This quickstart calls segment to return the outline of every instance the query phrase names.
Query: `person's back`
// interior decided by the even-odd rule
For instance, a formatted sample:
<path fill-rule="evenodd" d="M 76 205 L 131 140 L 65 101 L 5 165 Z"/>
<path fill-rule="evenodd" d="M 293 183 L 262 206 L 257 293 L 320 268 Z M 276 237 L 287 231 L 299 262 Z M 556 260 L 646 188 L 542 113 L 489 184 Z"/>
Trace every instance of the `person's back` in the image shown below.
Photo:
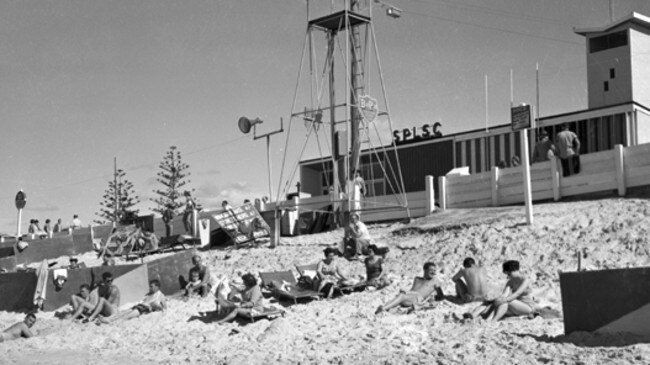
<path fill-rule="evenodd" d="M 574 143 L 577 139 L 576 134 L 566 128 L 557 134 L 556 141 L 559 156 L 562 158 L 566 158 L 571 156 L 575 154 L 574 147 Z"/>
<path fill-rule="evenodd" d="M 466 282 L 468 289 L 468 294 L 475 298 L 486 298 L 488 294 L 487 274 L 485 268 L 477 266 L 473 266 L 468 268 L 464 268 L 464 278 Z"/>

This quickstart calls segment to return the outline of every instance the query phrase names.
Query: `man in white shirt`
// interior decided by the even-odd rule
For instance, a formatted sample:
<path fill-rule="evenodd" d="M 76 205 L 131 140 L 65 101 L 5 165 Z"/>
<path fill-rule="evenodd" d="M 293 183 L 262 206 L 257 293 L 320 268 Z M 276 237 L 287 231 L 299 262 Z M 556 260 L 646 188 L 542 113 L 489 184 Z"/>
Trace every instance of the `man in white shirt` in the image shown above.
<path fill-rule="evenodd" d="M 81 228 L 82 224 L 81 220 L 79 219 L 77 214 L 76 213 L 73 217 L 72 224 L 71 222 L 70 228 L 74 230 L 75 229 Z"/>

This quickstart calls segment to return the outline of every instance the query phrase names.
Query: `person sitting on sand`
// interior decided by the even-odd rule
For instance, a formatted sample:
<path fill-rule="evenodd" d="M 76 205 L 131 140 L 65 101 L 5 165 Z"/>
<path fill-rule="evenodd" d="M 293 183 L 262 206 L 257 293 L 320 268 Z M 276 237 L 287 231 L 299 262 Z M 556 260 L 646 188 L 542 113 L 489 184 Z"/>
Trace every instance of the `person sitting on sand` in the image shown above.
<path fill-rule="evenodd" d="M 486 270 L 482 267 L 478 266 L 473 258 L 469 257 L 463 261 L 463 268 L 458 271 L 452 278 L 456 288 L 456 295 L 459 300 L 464 303 L 467 303 L 487 300 L 488 288 Z"/>
<path fill-rule="evenodd" d="M 345 241 L 346 253 L 354 260 L 367 252 L 367 249 L 371 242 L 371 238 L 367 227 L 364 223 L 360 221 L 360 216 L 356 213 L 352 213 L 350 216 L 350 225 L 346 228 L 344 240 Z"/>
<path fill-rule="evenodd" d="M 199 271 L 194 267 L 189 271 L 190 281 L 185 288 L 185 297 L 192 297 L 197 295 L 201 295 L 204 290 L 204 287 L 200 278 Z"/>
<path fill-rule="evenodd" d="M 113 276 L 109 271 L 102 274 L 103 281 L 98 288 L 98 301 L 92 313 L 88 318 L 87 321 L 92 321 L 100 314 L 105 317 L 110 317 L 118 312 L 120 303 L 120 292 L 118 287 L 113 284 Z"/>
<path fill-rule="evenodd" d="M 416 277 L 414 280 L 413 285 L 410 291 L 400 290 L 400 293 L 393 299 L 387 303 L 378 307 L 375 313 L 376 314 L 386 311 L 397 306 L 408 307 L 412 308 L 409 312 L 422 307 L 426 304 L 425 302 L 428 298 L 428 302 L 432 304 L 431 299 L 436 300 L 441 300 L 444 298 L 444 294 L 441 288 L 441 283 L 435 276 L 435 265 L 431 262 L 426 262 L 423 267 L 424 275 L 423 277 Z M 437 293 L 434 297 L 430 297 L 434 291 Z"/>
<path fill-rule="evenodd" d="M 70 256 L 69 261 L 68 269 L 80 269 L 81 267 L 79 263 L 77 258 L 73 257 L 71 257 Z"/>
<path fill-rule="evenodd" d="M 380 289 L 385 287 L 391 284 L 391 282 L 387 277 L 384 272 L 382 266 L 383 262 L 383 258 L 377 254 L 378 248 L 376 245 L 372 244 L 368 246 L 368 255 L 364 261 L 366 269 L 366 282 L 368 286 L 372 286 Z"/>
<path fill-rule="evenodd" d="M 167 307 L 165 295 L 160 290 L 160 281 L 155 279 L 149 282 L 149 292 L 145 295 L 141 301 L 129 310 L 107 318 L 102 317 L 98 317 L 99 322 L 108 324 L 120 320 L 126 320 L 136 318 L 142 315 L 158 311 L 165 311 Z"/>
<path fill-rule="evenodd" d="M 478 307 L 471 313 L 463 315 L 466 318 L 472 319 L 480 315 L 487 316 L 487 320 L 497 321 L 507 316 L 526 316 L 533 315 L 537 309 L 537 305 L 531 296 L 530 280 L 520 273 L 520 263 L 514 260 L 510 260 L 503 263 L 503 272 L 509 278 L 500 297 L 491 302 L 484 302 L 484 305 Z"/>
<path fill-rule="evenodd" d="M 93 291 L 91 292 L 89 284 L 82 284 L 80 287 L 80 293 L 72 295 L 70 303 L 73 308 L 73 313 L 70 318 L 70 320 L 74 320 L 83 315 L 92 313 L 96 306 L 98 301 L 97 291 Z"/>
<path fill-rule="evenodd" d="M 250 316 L 263 313 L 263 296 L 257 281 L 254 275 L 250 273 L 247 273 L 242 276 L 245 288 L 241 293 L 242 302 L 230 302 L 230 306 L 234 309 L 222 319 L 215 323 L 220 324 L 234 320 L 238 314 Z"/>
<path fill-rule="evenodd" d="M 198 255 L 194 255 L 192 258 L 192 262 L 194 266 L 190 270 L 189 277 L 192 278 L 192 270 L 199 272 L 199 277 L 201 281 L 200 286 L 200 292 L 199 292 L 202 297 L 206 297 L 212 290 L 212 280 L 209 268 L 205 265 L 202 264 L 202 258 Z"/>
<path fill-rule="evenodd" d="M 20 338 L 29 338 L 34 336 L 34 334 L 31 330 L 31 327 L 36 323 L 36 317 L 34 313 L 30 313 L 25 316 L 24 321 L 16 323 L 4 330 L 0 335 L 0 342 L 8 341 Z"/>
<path fill-rule="evenodd" d="M 342 274 L 338 263 L 335 259 L 338 250 L 329 247 L 324 250 L 325 259 L 319 262 L 317 266 L 317 275 L 319 280 L 318 291 L 322 291 L 327 294 L 328 299 L 332 296 L 335 287 L 341 282 L 347 278 Z"/>

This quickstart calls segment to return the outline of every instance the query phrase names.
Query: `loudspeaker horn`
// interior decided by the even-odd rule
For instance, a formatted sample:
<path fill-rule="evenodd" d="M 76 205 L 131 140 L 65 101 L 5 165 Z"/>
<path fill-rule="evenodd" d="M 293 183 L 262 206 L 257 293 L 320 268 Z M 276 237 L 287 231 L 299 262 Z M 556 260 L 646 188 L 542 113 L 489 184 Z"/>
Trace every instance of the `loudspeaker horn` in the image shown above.
<path fill-rule="evenodd" d="M 253 120 L 250 119 L 245 117 L 241 117 L 238 122 L 238 125 L 241 132 L 245 134 L 249 133 L 252 127 L 256 124 L 259 124 L 264 122 L 258 118 L 257 118 Z"/>

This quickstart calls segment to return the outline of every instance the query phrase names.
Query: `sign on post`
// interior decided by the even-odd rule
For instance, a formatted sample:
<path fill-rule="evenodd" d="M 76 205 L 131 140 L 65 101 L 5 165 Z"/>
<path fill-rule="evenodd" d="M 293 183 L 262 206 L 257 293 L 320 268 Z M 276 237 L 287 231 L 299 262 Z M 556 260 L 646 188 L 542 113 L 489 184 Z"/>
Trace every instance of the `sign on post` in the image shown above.
<path fill-rule="evenodd" d="M 25 207 L 26 203 L 26 195 L 21 189 L 16 195 L 15 200 L 15 204 L 17 209 L 22 209 Z"/>
<path fill-rule="evenodd" d="M 517 131 L 527 129 L 531 127 L 531 109 L 530 105 L 523 104 L 519 106 L 513 107 L 511 109 L 511 116 L 512 130 Z"/>
<path fill-rule="evenodd" d="M 259 238 L 270 236 L 270 228 L 252 204 L 248 203 L 241 206 L 234 207 L 232 210 L 228 210 L 212 215 L 217 223 L 232 239 L 236 246 L 237 245 Z"/>

